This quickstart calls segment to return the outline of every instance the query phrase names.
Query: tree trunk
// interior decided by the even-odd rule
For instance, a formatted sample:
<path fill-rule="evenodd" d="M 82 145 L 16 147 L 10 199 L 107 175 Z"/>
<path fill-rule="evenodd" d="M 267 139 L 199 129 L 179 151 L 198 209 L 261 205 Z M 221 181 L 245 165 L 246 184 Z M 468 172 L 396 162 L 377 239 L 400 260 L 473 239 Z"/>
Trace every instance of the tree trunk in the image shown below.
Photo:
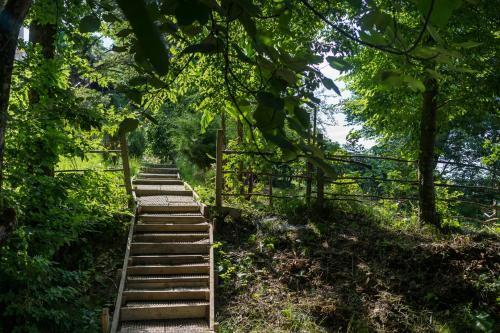
<path fill-rule="evenodd" d="M 32 3 L 32 0 L 9 0 L 5 5 L 0 13 L 0 91 L 0 209 L 3 208 L 3 198 L 2 194 L 3 182 L 5 135 L 8 119 L 8 109 L 10 93 L 12 72 L 19 33 L 26 15 Z"/>
<path fill-rule="evenodd" d="M 423 95 L 423 101 L 421 117 L 420 130 L 419 169 L 419 211 L 421 223 L 430 224 L 440 227 L 440 223 L 436 208 L 436 203 L 434 181 L 434 170 L 435 166 L 434 159 L 434 148 L 436 139 L 437 117 L 437 106 L 438 84 L 434 78 L 429 77 L 424 81 L 426 89 Z"/>

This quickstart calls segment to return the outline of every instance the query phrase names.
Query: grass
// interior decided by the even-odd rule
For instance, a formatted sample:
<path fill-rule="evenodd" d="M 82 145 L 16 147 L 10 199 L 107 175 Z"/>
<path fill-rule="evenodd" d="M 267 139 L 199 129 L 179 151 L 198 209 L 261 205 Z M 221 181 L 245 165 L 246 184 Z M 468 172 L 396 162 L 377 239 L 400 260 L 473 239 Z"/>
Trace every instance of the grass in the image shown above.
<path fill-rule="evenodd" d="M 459 332 L 493 332 L 498 324 L 496 316 L 500 291 L 500 244 L 498 236 L 482 233 L 463 235 L 440 235 L 430 230 L 419 229 L 410 221 L 410 227 L 396 221 L 385 221 L 383 216 L 376 212 L 371 214 L 357 206 L 349 208 L 344 205 L 330 208 L 325 217 L 312 214 L 302 207 L 297 207 L 287 215 L 273 215 L 253 210 L 245 210 L 239 221 L 229 217 L 217 226 L 216 266 L 219 278 L 217 294 L 217 316 L 222 332 Z"/>

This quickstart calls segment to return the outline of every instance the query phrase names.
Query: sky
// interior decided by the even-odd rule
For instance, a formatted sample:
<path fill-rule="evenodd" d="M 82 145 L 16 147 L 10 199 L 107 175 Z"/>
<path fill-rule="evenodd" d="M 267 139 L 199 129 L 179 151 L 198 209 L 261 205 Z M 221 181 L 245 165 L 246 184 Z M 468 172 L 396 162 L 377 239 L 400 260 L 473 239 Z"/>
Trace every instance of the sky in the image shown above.
<path fill-rule="evenodd" d="M 341 91 L 342 95 L 338 96 L 335 92 L 322 89 L 317 92 L 324 96 L 326 104 L 335 104 L 339 102 L 344 98 L 348 98 L 351 94 L 346 88 L 344 82 L 339 80 L 340 72 L 331 67 L 325 59 L 324 61 L 320 66 L 320 71 L 327 77 L 334 81 Z M 341 144 L 345 144 L 347 136 L 351 130 L 360 128 L 360 126 L 354 126 L 347 123 L 345 114 L 341 113 L 336 113 L 334 116 L 335 124 L 329 124 L 325 126 L 326 133 L 325 133 L 328 138 Z M 373 140 L 362 139 L 359 140 L 359 144 L 363 145 L 366 149 L 371 147 L 377 143 Z M 322 119 L 327 123 L 330 122 L 326 119 Z"/>

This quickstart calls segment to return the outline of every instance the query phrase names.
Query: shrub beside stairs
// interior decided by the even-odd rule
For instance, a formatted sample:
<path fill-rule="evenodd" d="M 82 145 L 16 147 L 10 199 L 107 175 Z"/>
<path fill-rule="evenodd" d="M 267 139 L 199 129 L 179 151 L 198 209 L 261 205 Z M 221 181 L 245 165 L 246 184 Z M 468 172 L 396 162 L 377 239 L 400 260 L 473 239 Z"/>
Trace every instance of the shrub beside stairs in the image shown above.
<path fill-rule="evenodd" d="M 214 332 L 214 287 L 213 252 L 212 248 L 213 234 L 212 225 L 206 217 L 206 209 L 189 185 L 182 181 L 175 166 L 147 164 L 133 181 L 133 188 L 137 204 L 136 215 L 130 229 L 123 268 L 111 330 L 112 333 L 159 332 L 165 333 Z"/>

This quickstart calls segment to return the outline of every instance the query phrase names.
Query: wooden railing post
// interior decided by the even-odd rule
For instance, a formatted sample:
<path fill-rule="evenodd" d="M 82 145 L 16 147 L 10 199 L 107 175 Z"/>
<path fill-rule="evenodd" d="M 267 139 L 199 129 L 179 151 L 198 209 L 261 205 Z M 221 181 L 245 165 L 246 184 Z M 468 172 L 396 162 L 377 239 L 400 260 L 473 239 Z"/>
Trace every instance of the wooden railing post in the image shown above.
<path fill-rule="evenodd" d="M 271 173 L 269 176 L 269 205 L 272 209 L 273 203 L 273 183 L 272 185 L 273 180 L 273 176 Z"/>
<path fill-rule="evenodd" d="M 306 203 L 309 208 L 310 206 L 312 189 L 312 181 L 313 165 L 309 162 L 307 160 L 306 165 L 306 173 L 307 177 L 306 182 Z"/>
<path fill-rule="evenodd" d="M 129 160 L 128 148 L 126 139 L 126 135 L 125 131 L 120 133 L 120 138 L 121 154 L 123 167 L 124 177 L 124 181 L 127 194 L 129 197 L 129 202 L 130 204 L 130 199 L 132 196 L 132 191 L 131 174 Z"/>
<path fill-rule="evenodd" d="M 102 309 L 101 318 L 101 323 L 102 333 L 109 333 L 110 331 L 110 321 L 109 308 L 104 308 Z"/>
<path fill-rule="evenodd" d="M 222 199 L 223 181 L 223 155 L 224 137 L 224 133 L 222 129 L 217 130 L 216 153 L 216 180 L 215 189 L 216 193 L 215 195 L 216 207 L 222 207 L 222 203 L 223 203 Z"/>
<path fill-rule="evenodd" d="M 320 209 L 324 208 L 324 171 L 320 168 L 318 166 L 317 171 L 317 207 Z M 322 134 L 318 134 L 317 137 L 318 147 L 321 147 L 323 142 L 323 138 Z"/>
<path fill-rule="evenodd" d="M 139 123 L 137 119 L 133 118 L 126 118 L 120 123 L 119 128 L 120 144 L 122 161 L 124 176 L 124 181 L 127 194 L 129 198 L 128 203 L 131 209 L 134 205 L 134 200 L 132 196 L 132 188 L 130 166 L 128 149 L 126 137 L 127 133 L 133 131 L 138 127 Z"/>

